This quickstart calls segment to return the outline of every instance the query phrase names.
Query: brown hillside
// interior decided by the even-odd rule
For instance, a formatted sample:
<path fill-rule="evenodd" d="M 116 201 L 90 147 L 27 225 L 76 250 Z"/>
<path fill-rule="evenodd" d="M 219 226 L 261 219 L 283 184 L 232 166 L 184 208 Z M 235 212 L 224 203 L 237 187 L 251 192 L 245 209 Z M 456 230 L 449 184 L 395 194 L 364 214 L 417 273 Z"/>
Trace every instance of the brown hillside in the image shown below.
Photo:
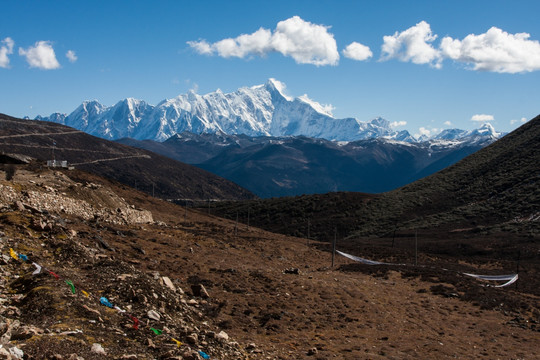
<path fill-rule="evenodd" d="M 482 282 L 439 267 L 360 267 L 343 258 L 336 258 L 336 268 L 330 268 L 330 257 L 325 244 L 276 234 L 193 211 L 151 197 L 122 185 L 79 171 L 38 171 L 17 165 L 13 181 L 4 181 L 5 173 L 0 170 L 0 246 L 1 256 L 0 319 L 1 351 L 22 351 L 27 359 L 199 359 L 197 351 L 202 350 L 214 359 L 358 359 L 479 358 L 532 359 L 536 357 L 540 316 L 538 296 L 521 292 L 521 287 L 500 288 L 482 287 Z M 456 264 L 460 271 L 502 273 L 504 264 L 496 261 L 486 263 L 469 257 Z M 105 297 L 140 320 L 141 329 L 135 330 L 131 319 L 84 296 L 82 289 L 98 297 Z M 48 274 L 32 275 L 35 266 L 9 257 L 10 248 L 58 274 L 62 281 Z M 419 258 L 420 265 L 438 261 L 435 256 L 421 253 Z M 159 321 L 148 316 L 149 309 L 160 314 Z M 64 279 L 73 281 L 76 293 L 72 293 Z M 168 288 L 165 276 L 171 279 L 175 289 Z M 164 331 L 157 336 L 149 327 Z M 199 293 L 202 284 L 209 294 Z M 183 342 L 179 348 L 171 337 Z"/>
<path fill-rule="evenodd" d="M 69 165 L 112 179 L 164 199 L 216 200 L 251 199 L 254 195 L 233 183 L 196 167 L 185 164 L 148 151 L 139 149 L 98 138 L 66 126 L 49 122 L 16 119 L 0 113 L 0 151 L 27 155 L 42 160 L 67 160 Z"/>

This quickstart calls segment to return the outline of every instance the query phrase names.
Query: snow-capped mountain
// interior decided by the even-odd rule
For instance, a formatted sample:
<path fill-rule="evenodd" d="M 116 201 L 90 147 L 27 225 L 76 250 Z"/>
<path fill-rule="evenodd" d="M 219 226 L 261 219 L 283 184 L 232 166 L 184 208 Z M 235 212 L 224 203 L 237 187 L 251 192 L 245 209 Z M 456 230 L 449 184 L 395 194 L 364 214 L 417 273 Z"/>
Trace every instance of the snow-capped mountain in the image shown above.
<path fill-rule="evenodd" d="M 165 100 L 154 106 L 143 101 L 127 98 L 108 108 L 96 101 L 86 101 L 69 115 L 55 113 L 48 117 L 39 116 L 35 119 L 61 123 L 106 139 L 117 139 L 125 137 L 163 141 L 176 134 L 187 131 L 199 134 L 222 132 L 228 134 L 244 134 L 250 136 L 304 136 L 331 140 L 346 141 L 384 137 L 401 141 L 416 141 L 407 131 L 396 132 L 392 129 L 389 122 L 381 118 L 376 118 L 369 122 L 362 122 L 353 118 L 338 119 L 333 117 L 330 111 L 324 106 L 304 96 L 292 98 L 284 94 L 284 84 L 271 78 L 265 85 L 241 88 L 232 93 L 224 93 L 220 90 L 204 95 L 199 95 L 192 91 L 172 99 Z"/>
<path fill-rule="evenodd" d="M 148 140 L 164 141 L 176 134 L 190 132 L 197 134 L 208 133 L 222 133 L 231 135 L 264 136 L 302 136 L 340 141 L 353 141 L 380 138 L 404 142 L 420 142 L 430 140 L 426 137 L 416 138 L 407 131 L 395 131 L 387 120 L 379 117 L 367 122 L 362 122 L 354 118 L 334 118 L 328 107 L 312 100 L 306 95 L 294 98 L 287 96 L 284 91 L 285 85 L 274 79 L 269 79 L 266 84 L 241 88 L 231 93 L 224 93 L 220 90 L 203 95 L 191 91 L 171 99 L 164 100 L 155 106 L 129 97 L 110 107 L 105 106 L 96 101 L 85 101 L 69 115 L 56 113 L 46 118 L 39 116 L 35 119 L 56 122 L 73 127 L 99 137 L 113 140 L 127 137 L 139 140 Z M 445 130 L 433 139 L 438 140 L 458 141 L 473 136 L 483 139 L 488 138 L 496 139 L 501 136 L 487 123 L 480 128 L 471 132 L 457 129 Z"/>

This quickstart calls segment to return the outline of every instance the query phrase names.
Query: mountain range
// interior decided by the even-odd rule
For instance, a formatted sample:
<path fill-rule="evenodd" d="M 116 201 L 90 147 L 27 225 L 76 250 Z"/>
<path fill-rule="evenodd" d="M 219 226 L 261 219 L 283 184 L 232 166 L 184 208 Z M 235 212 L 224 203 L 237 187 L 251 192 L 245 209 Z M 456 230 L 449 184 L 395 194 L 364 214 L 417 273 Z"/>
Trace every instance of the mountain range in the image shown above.
<path fill-rule="evenodd" d="M 427 139 L 417 139 L 407 131 L 395 131 L 388 121 L 379 117 L 367 122 L 362 122 L 354 118 L 335 119 L 327 107 L 312 100 L 306 95 L 294 98 L 285 95 L 283 82 L 270 78 L 264 85 L 241 88 L 231 93 L 224 93 L 220 90 L 204 95 L 197 94 L 193 91 L 165 100 L 154 106 L 140 100 L 127 98 L 109 107 L 102 105 L 96 100 L 84 102 L 70 114 L 55 113 L 47 117 L 37 116 L 36 120 L 54 121 L 109 140 L 124 138 L 163 141 L 175 135 L 186 131 L 198 134 L 207 133 L 222 133 L 232 135 L 244 134 L 252 137 L 263 136 L 279 137 L 284 136 L 303 136 L 338 141 L 352 141 L 379 138 L 410 142 Z M 442 136 L 461 136 L 465 135 L 463 130 L 446 131 Z"/>
<path fill-rule="evenodd" d="M 339 142 L 302 136 L 288 137 L 251 137 L 244 135 L 229 135 L 221 133 L 207 134 L 180 133 L 163 142 L 157 142 L 149 140 L 119 139 L 120 143 L 149 150 L 189 164 L 194 164 L 208 171 L 232 181 L 264 198 L 329 192 L 334 191 L 355 191 L 377 193 L 391 190 L 438 171 L 493 142 L 497 137 L 492 127 L 486 123 L 483 128 L 468 132 L 450 132 L 442 133 L 440 138 L 422 142 L 405 142 L 382 138 L 347 142 Z"/>
<path fill-rule="evenodd" d="M 241 88 L 231 94 L 219 90 L 202 96 L 192 91 L 172 99 L 165 100 L 154 106 L 140 100 L 125 99 L 110 107 L 105 106 L 96 101 L 85 101 L 69 115 L 55 113 L 48 117 L 36 119 L 63 124 L 102 138 L 149 150 L 189 164 L 193 164 L 236 183 L 261 197 L 285 196 L 338 191 L 382 192 L 391 190 L 442 169 L 502 137 L 488 122 L 473 131 L 448 129 L 429 139 L 424 136 L 417 139 L 406 130 L 396 131 L 388 120 L 379 117 L 365 123 L 353 118 L 336 119 L 327 107 L 309 99 L 307 95 L 294 98 L 284 95 L 285 84 L 270 78 L 266 84 Z"/>

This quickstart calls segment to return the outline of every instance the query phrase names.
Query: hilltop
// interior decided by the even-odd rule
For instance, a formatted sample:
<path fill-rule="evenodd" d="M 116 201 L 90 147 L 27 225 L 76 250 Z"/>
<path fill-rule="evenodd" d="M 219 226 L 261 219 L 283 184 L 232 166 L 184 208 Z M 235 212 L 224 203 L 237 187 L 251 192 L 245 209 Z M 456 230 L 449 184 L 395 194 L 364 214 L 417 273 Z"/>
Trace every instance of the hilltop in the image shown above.
<path fill-rule="evenodd" d="M 249 199 L 255 197 L 252 193 L 227 180 L 200 169 L 145 150 L 138 149 L 99 138 L 66 126 L 50 122 L 16 119 L 0 113 L 0 152 L 21 154 L 41 160 L 66 160 L 70 166 L 104 176 L 161 198 L 170 199 L 206 200 L 213 199 Z"/>

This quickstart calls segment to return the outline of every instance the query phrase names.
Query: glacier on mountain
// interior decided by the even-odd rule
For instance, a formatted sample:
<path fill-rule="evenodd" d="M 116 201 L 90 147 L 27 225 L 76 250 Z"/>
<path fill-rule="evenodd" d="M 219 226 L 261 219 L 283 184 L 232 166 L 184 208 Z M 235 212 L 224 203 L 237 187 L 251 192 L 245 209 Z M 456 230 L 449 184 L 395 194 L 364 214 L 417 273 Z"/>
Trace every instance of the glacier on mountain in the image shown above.
<path fill-rule="evenodd" d="M 418 142 L 407 130 L 395 131 L 387 120 L 379 117 L 368 122 L 362 122 L 354 118 L 346 118 L 340 119 L 333 117 L 330 107 L 311 100 L 306 94 L 295 99 L 284 94 L 285 85 L 278 80 L 270 79 L 263 85 L 241 88 L 231 93 L 224 93 L 220 90 L 203 95 L 191 91 L 171 99 L 164 100 L 154 106 L 143 101 L 130 98 L 125 99 L 108 108 L 96 101 L 85 101 L 69 115 L 56 113 L 46 117 L 37 116 L 37 120 L 51 121 L 70 126 L 96 136 L 111 140 L 129 137 L 139 140 L 147 140 L 164 141 L 176 134 L 191 132 L 196 134 L 209 133 L 223 133 L 233 135 L 244 134 L 250 136 L 304 136 L 339 141 L 352 141 L 379 138 L 397 141 L 410 142 Z M 457 139 L 471 134 L 461 130 L 449 131 L 441 133 L 441 140 Z M 478 129 L 480 137 L 491 129 Z M 493 130 L 491 134 L 498 134 Z"/>

